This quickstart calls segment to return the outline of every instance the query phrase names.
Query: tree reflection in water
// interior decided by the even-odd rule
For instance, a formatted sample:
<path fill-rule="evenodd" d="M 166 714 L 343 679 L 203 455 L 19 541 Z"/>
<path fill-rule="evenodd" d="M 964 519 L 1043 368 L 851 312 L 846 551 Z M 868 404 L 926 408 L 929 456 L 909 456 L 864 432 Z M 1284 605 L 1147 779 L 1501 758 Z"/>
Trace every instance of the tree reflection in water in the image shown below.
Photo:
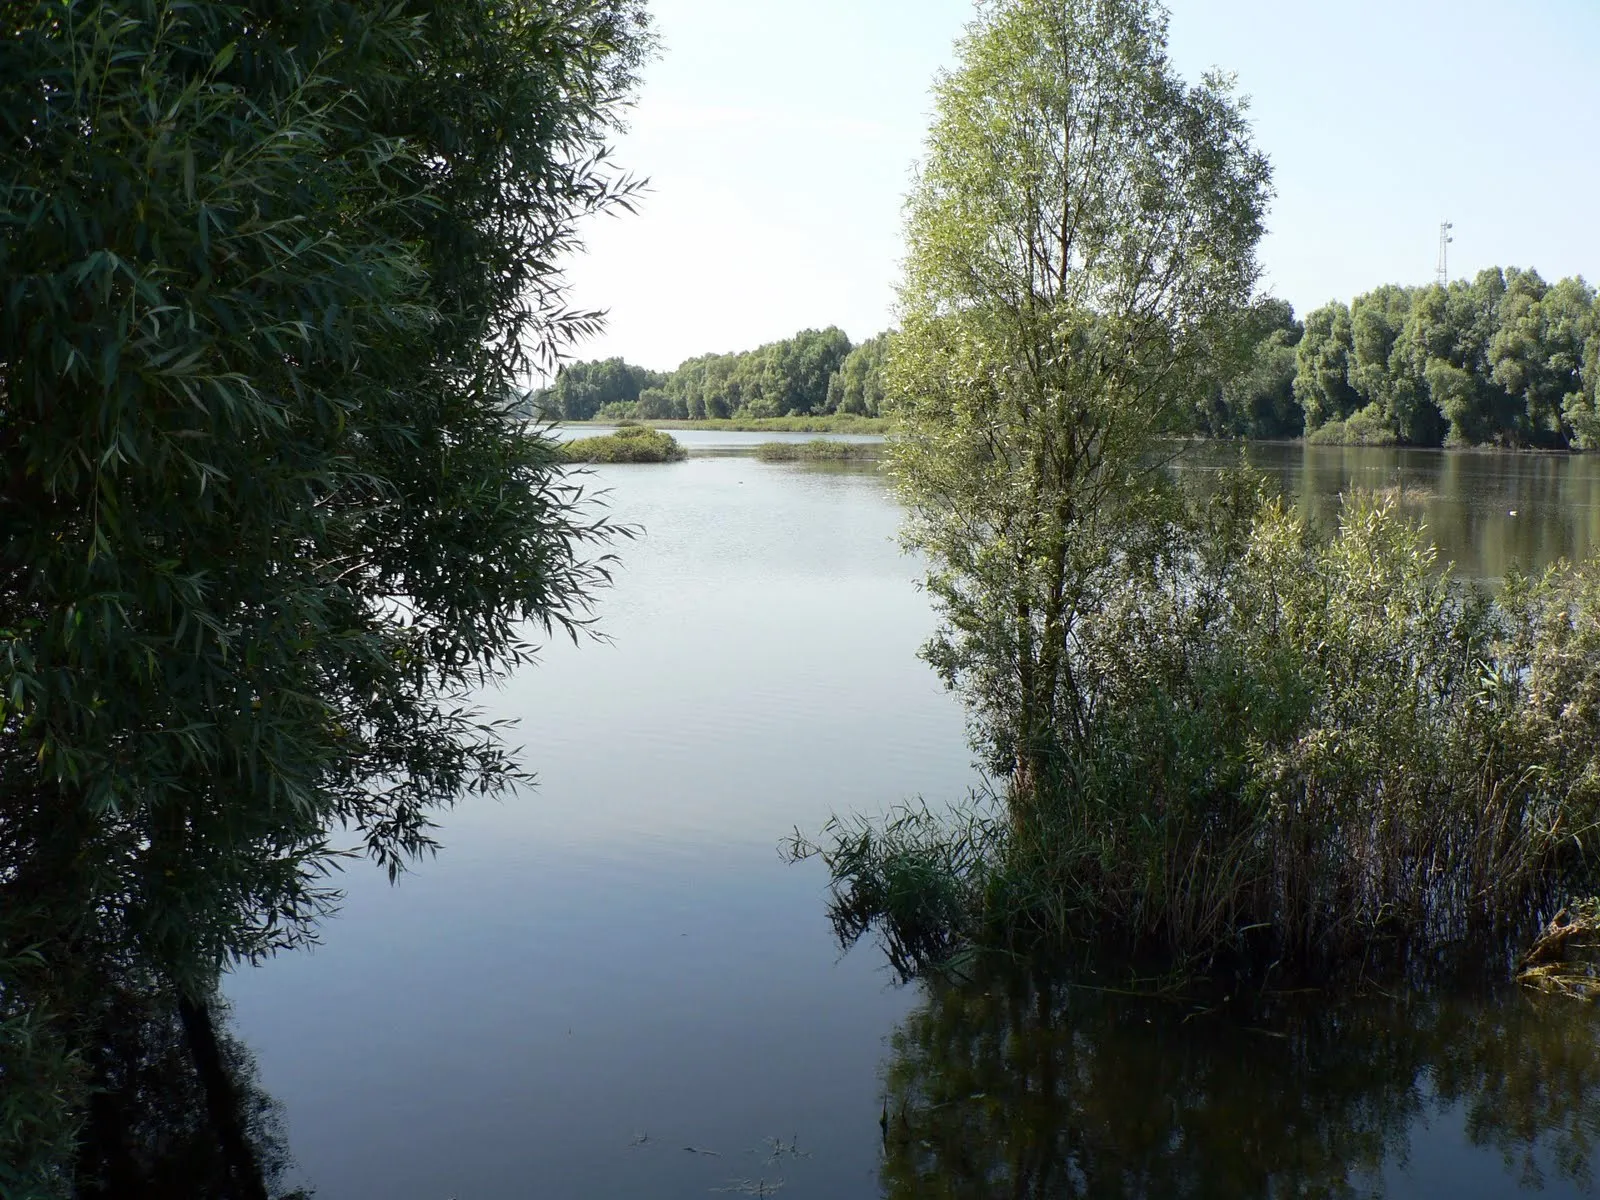
<path fill-rule="evenodd" d="M 1505 1166 L 1504 1190 L 1556 1184 L 1588 1190 L 1600 1113 L 1600 1043 L 1590 1007 L 1515 991 L 1473 996 L 1442 993 L 1351 999 L 1298 995 L 1202 1008 L 1011 976 L 929 988 L 929 999 L 896 1031 L 885 1083 L 883 1190 L 890 1198 L 1367 1196 L 1386 1194 L 1384 1167 L 1407 1162 L 1426 1195 L 1427 1165 L 1413 1155 L 1412 1130 L 1424 1119 L 1465 1120 L 1464 1140 L 1497 1153 Z"/>
<path fill-rule="evenodd" d="M 220 1006 L 182 1012 L 170 991 L 125 986 L 114 991 L 100 1013 L 102 1038 L 84 1054 L 94 1080 L 74 1174 L 74 1196 L 85 1200 L 303 1200 L 309 1193 L 283 1191 L 282 1180 L 291 1164 L 278 1103 L 258 1086 L 253 1056 L 222 1026 Z M 200 1063 L 205 1057 L 213 1064 L 209 1090 Z"/>

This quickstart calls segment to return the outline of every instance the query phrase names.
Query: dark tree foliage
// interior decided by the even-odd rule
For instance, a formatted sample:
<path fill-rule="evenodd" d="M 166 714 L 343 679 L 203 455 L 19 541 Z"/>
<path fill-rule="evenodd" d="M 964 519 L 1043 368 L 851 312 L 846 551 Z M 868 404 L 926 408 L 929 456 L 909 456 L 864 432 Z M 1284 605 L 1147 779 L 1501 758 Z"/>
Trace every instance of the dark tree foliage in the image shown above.
<path fill-rule="evenodd" d="M 592 419 L 608 405 L 632 405 L 639 401 L 642 392 L 660 388 L 664 378 L 660 373 L 627 364 L 620 357 L 606 360 L 563 364 L 553 385 L 540 393 L 536 407 L 564 420 L 577 421 Z"/>
<path fill-rule="evenodd" d="M 589 549 L 608 529 L 582 514 L 556 445 L 512 417 L 516 381 L 598 317 L 567 309 L 557 262 L 574 248 L 577 217 L 627 204 L 634 185 L 610 166 L 604 146 L 648 42 L 638 0 L 469 0 L 448 4 L 266 0 L 25 0 L 0 13 L 0 582 L 0 963 L 28 949 L 56 981 L 90 942 L 135 945 L 157 972 L 202 995 L 222 964 L 305 942 L 335 896 L 324 882 L 343 830 L 392 873 L 431 846 L 429 813 L 469 792 L 500 792 L 523 777 L 494 726 L 474 713 L 469 693 L 529 656 L 531 638 L 581 626 L 605 564 Z M 13 973 L 0 976 L 0 1020 L 26 1013 Z"/>
<path fill-rule="evenodd" d="M 1204 387 L 1196 417 L 1198 431 L 1212 437 L 1281 438 L 1298 437 L 1304 430 L 1304 416 L 1292 390 L 1296 374 L 1296 349 L 1305 331 L 1287 302 L 1266 297 L 1245 311 L 1234 334 L 1249 347 L 1241 356 L 1244 368 Z"/>

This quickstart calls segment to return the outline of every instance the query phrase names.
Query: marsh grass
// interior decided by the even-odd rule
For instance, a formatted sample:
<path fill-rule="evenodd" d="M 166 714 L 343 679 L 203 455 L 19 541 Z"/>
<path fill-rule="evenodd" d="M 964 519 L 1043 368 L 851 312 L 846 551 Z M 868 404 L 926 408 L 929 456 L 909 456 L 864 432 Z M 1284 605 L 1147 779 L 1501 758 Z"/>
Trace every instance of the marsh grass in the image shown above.
<path fill-rule="evenodd" d="M 819 461 L 826 462 L 875 461 L 881 457 L 882 446 L 875 443 L 843 442 L 819 438 L 804 442 L 764 442 L 756 448 L 756 456 L 763 462 Z"/>
<path fill-rule="evenodd" d="M 643 426 L 629 424 L 619 427 L 613 434 L 574 440 L 562 444 L 562 451 L 568 461 L 578 463 L 660 463 L 681 461 L 688 455 L 684 447 L 669 434 Z"/>
<path fill-rule="evenodd" d="M 1216 499 L 1211 510 L 1170 531 L 1171 553 L 1127 568 L 1072 632 L 1069 649 L 1078 690 L 1042 773 L 938 816 L 924 806 L 897 810 L 881 821 L 833 821 L 816 840 L 796 836 L 791 852 L 822 857 L 833 877 L 835 929 L 847 944 L 874 930 L 905 974 L 945 966 L 972 947 L 1027 954 L 1092 946 L 1149 955 L 1196 973 L 1229 961 L 1267 971 L 1427 971 L 1474 956 L 1509 970 L 1517 944 L 1566 901 L 1593 891 L 1600 809 L 1600 567 L 1560 563 L 1535 578 L 1513 575 L 1497 598 L 1458 584 L 1391 500 L 1349 499 L 1338 532 L 1324 537 L 1275 502 Z"/>

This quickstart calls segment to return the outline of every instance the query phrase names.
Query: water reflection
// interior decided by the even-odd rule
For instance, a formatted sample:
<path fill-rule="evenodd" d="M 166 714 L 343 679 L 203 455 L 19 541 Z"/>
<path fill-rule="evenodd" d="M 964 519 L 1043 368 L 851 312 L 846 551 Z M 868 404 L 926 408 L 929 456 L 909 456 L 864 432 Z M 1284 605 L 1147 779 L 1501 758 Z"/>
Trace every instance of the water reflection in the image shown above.
<path fill-rule="evenodd" d="M 538 794 L 503 804 L 465 804 L 447 817 L 444 854 L 394 890 L 375 872 L 348 876 L 349 900 L 322 950 L 228 978 L 242 1024 L 294 1117 L 295 1151 L 328 1197 L 699 1197 L 766 1168 L 748 1149 L 797 1133 L 812 1158 L 784 1164 L 785 1198 L 878 1196 L 878 1048 L 913 994 L 886 989 L 871 954 L 838 958 L 820 911 L 821 874 L 780 865 L 772 847 L 789 828 L 818 829 L 832 811 L 868 811 L 910 796 L 959 797 L 971 782 L 959 710 L 914 653 L 932 618 L 893 539 L 900 517 L 883 481 L 852 464 L 774 464 L 710 456 L 698 446 L 684 464 L 596 467 L 594 485 L 611 489 L 617 519 L 643 525 L 601 610 L 610 646 L 553 645 L 541 663 L 490 699 L 497 715 L 522 716 L 527 761 L 542 777 Z M 1117 1044 L 1080 1025 L 1098 1090 L 1073 1092 L 1099 1118 L 1072 1144 L 1067 1102 L 1027 1100 L 1043 1069 L 1037 1044 L 1008 1049 L 1008 1013 L 963 1013 L 964 1001 L 940 1000 L 903 1029 L 894 1104 L 916 1136 L 891 1147 L 892 1195 L 1006 1196 L 973 1171 L 1030 1155 L 1059 1164 L 1033 1195 L 1096 1195 L 1067 1151 L 1096 1162 L 1105 1195 L 1158 1194 L 1140 1147 L 1174 1137 L 1174 1112 L 1230 1124 L 1183 1132 L 1218 1156 L 1255 1154 L 1258 1166 L 1323 1147 L 1330 1164 L 1279 1168 L 1278 1180 L 1330 1178 L 1354 1161 L 1378 1162 L 1376 1186 L 1404 1196 L 1403 1145 L 1416 1172 L 1437 1179 L 1442 1145 L 1495 1196 L 1514 1188 L 1521 1166 L 1503 1167 L 1490 1136 L 1473 1156 L 1466 1111 L 1430 1099 L 1431 1074 L 1393 1083 L 1383 1043 L 1341 1065 L 1273 1038 L 1212 1018 L 1202 1047 L 1173 1062 L 1201 1018 L 1125 1016 Z M 1348 483 L 1433 489 L 1423 516 L 1471 571 L 1502 574 L 1501 532 L 1555 504 L 1573 506 L 1515 553 L 1531 563 L 1596 547 L 1597 459 L 1254 446 L 1257 465 L 1291 481 L 1291 492 L 1329 517 Z M 1550 1047 L 1537 1049 L 1516 1087 L 1558 1106 L 1577 1093 Z M 1491 1041 L 1509 1016 L 1461 1001 L 1453 1019 Z M 1402 1049 L 1416 1036 L 1340 1005 L 1335 1015 Z M 1189 1152 L 1190 1193 L 1227 1195 L 1229 1179 Z M 1383 1115 L 1334 1095 L 1383 1098 L 1395 1092 L 1409 1105 Z M 1234 447 L 1205 447 L 1190 470 L 1236 462 Z M 1551 1036 L 1589 1038 L 1569 1022 L 1577 1008 L 1556 1008 Z M 1586 1045 L 1573 1046 L 1574 1076 L 1594 1079 Z M 1541 1170 L 1557 1185 L 1553 1134 Z M 1009 1080 L 1010 1052 L 1035 1074 Z M 977 1090 L 1006 1106 L 984 1116 Z M 928 1118 L 926 1108 L 955 1096 L 962 1102 Z M 1417 1114 L 1445 1112 L 1430 1133 Z"/>
<path fill-rule="evenodd" d="M 1561 557 L 1580 558 L 1600 551 L 1600 456 L 1423 451 L 1373 448 L 1251 444 L 1243 452 L 1250 465 L 1276 479 L 1300 512 L 1329 525 L 1337 518 L 1340 494 L 1355 488 L 1387 492 L 1430 530 L 1444 560 L 1456 562 L 1463 577 L 1493 581 L 1503 578 L 1512 565 L 1533 571 Z M 1196 477 L 1239 463 L 1240 448 L 1209 444 L 1186 449 L 1175 463 L 1178 474 Z"/>
<path fill-rule="evenodd" d="M 886 1197 L 1121 1197 L 1432 1196 L 1454 1175 L 1449 1194 L 1498 1195 L 1525 1188 L 1584 1195 L 1592 1187 L 1595 1140 L 1600 1128 L 1600 1041 L 1588 1006 L 1521 993 L 1341 998 L 1305 994 L 1203 1006 L 1154 1000 L 1011 975 L 968 984 L 930 986 L 928 998 L 897 1030 L 887 1073 L 882 1178 Z"/>
<path fill-rule="evenodd" d="M 285 1190 L 284 1178 L 291 1166 L 280 1106 L 258 1086 L 253 1056 L 227 1029 L 225 1009 L 188 1007 L 183 1013 L 170 991 L 122 986 L 110 992 L 98 1014 L 100 1038 L 82 1053 L 93 1087 L 73 1174 L 74 1196 L 81 1200 L 303 1200 L 309 1193 Z"/>

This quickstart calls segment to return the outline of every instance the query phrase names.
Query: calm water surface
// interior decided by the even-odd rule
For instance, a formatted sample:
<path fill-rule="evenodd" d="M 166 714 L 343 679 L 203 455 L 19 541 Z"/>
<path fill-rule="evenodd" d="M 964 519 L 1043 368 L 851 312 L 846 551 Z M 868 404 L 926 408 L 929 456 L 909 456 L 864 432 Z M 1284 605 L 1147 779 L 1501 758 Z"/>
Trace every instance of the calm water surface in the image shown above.
<path fill-rule="evenodd" d="M 882 443 L 886 438 L 877 434 L 818 433 L 778 431 L 742 431 L 711 428 L 707 429 L 664 429 L 693 454 L 751 451 L 762 443 L 822 440 L 856 443 Z M 556 439 L 566 441 L 607 435 L 616 431 L 617 426 L 585 425 L 561 425 L 553 428 Z"/>
<path fill-rule="evenodd" d="M 617 517 L 642 525 L 600 610 L 609 643 L 555 646 L 488 703 L 514 717 L 541 786 L 504 803 L 469 802 L 441 820 L 445 851 L 392 889 L 370 868 L 349 872 L 347 905 L 315 953 L 285 957 L 229 980 L 238 1033 L 258 1055 L 261 1084 L 284 1104 L 293 1152 L 321 1200 L 373 1196 L 421 1200 L 762 1194 L 780 1182 L 787 1197 L 1448 1195 L 1589 1194 L 1600 1123 L 1600 1045 L 1589 1009 L 1523 995 L 1273 999 L 1199 1006 L 997 979 L 963 989 L 897 988 L 870 946 L 841 957 L 826 925 L 821 869 L 782 864 L 775 847 L 793 826 L 815 831 L 831 812 L 875 811 L 914 795 L 953 799 L 974 782 L 958 707 L 914 656 L 932 618 L 893 539 L 899 515 L 879 475 L 706 455 L 679 464 L 597 469 Z M 1258 447 L 1252 453 L 1309 511 L 1330 516 L 1342 489 L 1399 486 L 1465 573 L 1483 578 L 1600 546 L 1600 461 Z M 1237 453 L 1205 447 L 1179 469 L 1214 471 Z"/>
<path fill-rule="evenodd" d="M 1560 557 L 1583 557 L 1600 550 L 1600 456 L 1569 456 L 1462 451 L 1458 452 L 1257 444 L 1246 449 L 1248 463 L 1275 479 L 1300 510 L 1327 524 L 1336 520 L 1341 495 L 1355 488 L 1390 494 L 1405 512 L 1425 524 L 1444 561 L 1454 562 L 1463 576 L 1491 581 L 1502 578 L 1511 566 L 1534 570 Z M 1205 444 L 1185 451 L 1176 466 L 1180 473 L 1201 474 L 1239 463 L 1239 448 Z"/>

